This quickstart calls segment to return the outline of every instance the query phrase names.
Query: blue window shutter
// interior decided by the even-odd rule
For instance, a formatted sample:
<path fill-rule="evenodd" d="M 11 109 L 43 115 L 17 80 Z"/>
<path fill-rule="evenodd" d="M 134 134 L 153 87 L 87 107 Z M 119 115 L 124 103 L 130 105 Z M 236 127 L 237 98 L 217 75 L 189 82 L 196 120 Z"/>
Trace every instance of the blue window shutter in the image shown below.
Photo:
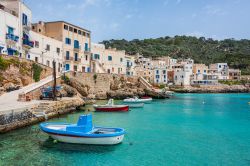
<path fill-rule="evenodd" d="M 85 51 L 88 51 L 88 43 L 85 43 Z"/>

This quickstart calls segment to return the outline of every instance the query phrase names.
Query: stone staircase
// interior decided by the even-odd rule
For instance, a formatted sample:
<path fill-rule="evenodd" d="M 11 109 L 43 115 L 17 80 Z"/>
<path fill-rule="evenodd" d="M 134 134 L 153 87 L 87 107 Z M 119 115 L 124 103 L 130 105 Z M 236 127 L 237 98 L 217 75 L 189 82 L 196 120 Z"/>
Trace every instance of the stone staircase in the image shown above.
<path fill-rule="evenodd" d="M 153 86 L 145 79 L 141 76 L 140 78 L 139 76 L 139 79 L 140 83 L 144 85 L 146 88 L 146 89 L 151 90 L 153 89 Z"/>
<path fill-rule="evenodd" d="M 34 112 L 32 112 L 35 117 L 45 117 L 46 120 L 47 118 L 47 112 L 49 111 L 50 107 L 50 103 L 43 102 L 39 104 L 33 111 Z"/>

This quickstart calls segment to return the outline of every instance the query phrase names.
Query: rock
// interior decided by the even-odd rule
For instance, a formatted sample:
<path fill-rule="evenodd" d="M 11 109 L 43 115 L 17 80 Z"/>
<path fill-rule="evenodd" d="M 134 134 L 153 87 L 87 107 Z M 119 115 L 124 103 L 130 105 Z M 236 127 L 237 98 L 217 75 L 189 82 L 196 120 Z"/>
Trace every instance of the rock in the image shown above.
<path fill-rule="evenodd" d="M 107 97 L 109 98 L 120 99 L 124 99 L 128 97 L 134 97 L 134 93 L 126 91 L 119 90 L 115 91 L 111 91 L 113 90 L 107 92 Z"/>
<path fill-rule="evenodd" d="M 84 85 L 78 81 L 78 80 L 74 78 L 70 78 L 70 85 L 78 91 L 81 95 L 85 97 L 89 95 L 89 87 L 86 85 Z"/>
<path fill-rule="evenodd" d="M 63 96 L 72 97 L 77 95 L 77 90 L 74 88 L 68 85 L 64 84 L 62 85 L 63 87 L 63 89 L 61 93 Z"/>
<path fill-rule="evenodd" d="M 103 92 L 100 92 L 96 94 L 95 97 L 97 100 L 103 100 L 107 99 L 107 93 Z"/>

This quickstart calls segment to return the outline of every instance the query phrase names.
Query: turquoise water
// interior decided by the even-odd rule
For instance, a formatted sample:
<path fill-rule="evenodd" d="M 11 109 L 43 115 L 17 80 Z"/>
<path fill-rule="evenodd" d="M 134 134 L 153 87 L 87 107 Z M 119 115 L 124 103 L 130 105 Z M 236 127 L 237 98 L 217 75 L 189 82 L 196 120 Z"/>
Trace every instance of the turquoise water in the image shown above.
<path fill-rule="evenodd" d="M 45 134 L 37 131 L 38 125 L 28 127 L 5 134 L 0 135 L 0 165 L 89 165 L 139 165 L 225 165 L 250 165 L 250 106 L 248 103 L 250 100 L 250 94 L 178 94 L 174 98 L 167 100 L 156 100 L 151 104 L 147 104 L 144 108 L 134 109 L 127 113 L 97 113 L 89 111 L 93 114 L 94 123 L 99 125 L 125 128 L 127 132 L 123 143 L 116 146 L 104 146 L 76 145 L 60 143 L 55 143 Z M 49 121 L 76 122 L 79 115 L 88 112 L 81 111 Z"/>

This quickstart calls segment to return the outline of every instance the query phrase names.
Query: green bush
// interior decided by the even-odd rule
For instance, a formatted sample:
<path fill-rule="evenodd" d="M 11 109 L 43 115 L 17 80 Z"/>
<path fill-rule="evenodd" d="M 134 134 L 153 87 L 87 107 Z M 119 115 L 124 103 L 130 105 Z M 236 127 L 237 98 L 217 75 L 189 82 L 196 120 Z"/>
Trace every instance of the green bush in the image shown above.
<path fill-rule="evenodd" d="M 40 81 L 41 71 L 42 73 L 42 68 L 38 65 L 34 63 L 32 64 L 33 78 L 35 81 L 36 82 Z"/>
<path fill-rule="evenodd" d="M 162 83 L 159 87 L 160 89 L 164 89 L 165 87 L 164 83 L 163 85 Z"/>
<path fill-rule="evenodd" d="M 61 76 L 61 80 L 62 80 L 67 84 L 71 83 L 70 82 L 70 78 L 69 77 L 65 75 L 66 76 Z"/>
<path fill-rule="evenodd" d="M 3 59 L 5 58 L 0 57 L 0 70 L 6 70 L 8 68 L 10 64 L 9 60 Z"/>

